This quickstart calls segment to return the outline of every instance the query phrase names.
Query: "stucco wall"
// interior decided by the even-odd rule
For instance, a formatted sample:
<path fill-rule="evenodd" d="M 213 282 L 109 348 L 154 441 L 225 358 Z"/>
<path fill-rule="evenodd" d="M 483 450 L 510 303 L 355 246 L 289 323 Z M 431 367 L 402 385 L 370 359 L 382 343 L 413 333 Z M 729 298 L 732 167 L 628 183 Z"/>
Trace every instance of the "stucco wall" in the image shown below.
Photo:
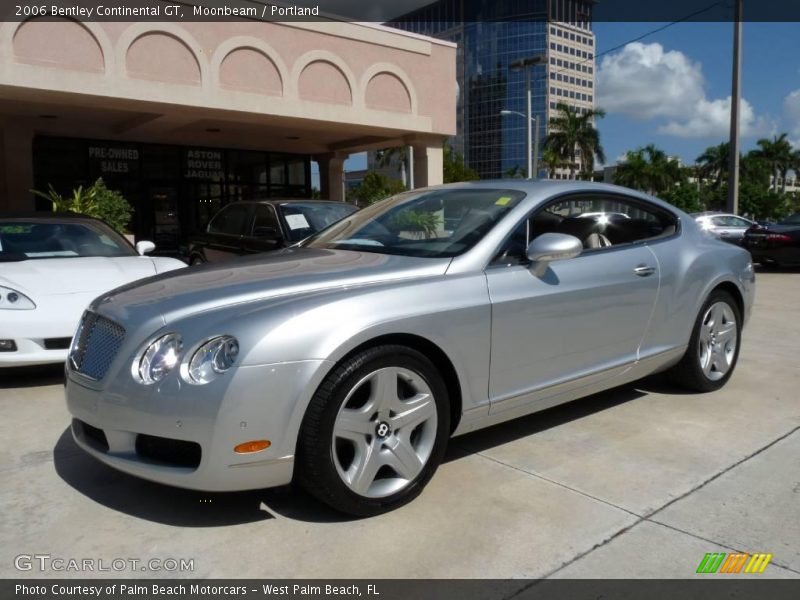
<path fill-rule="evenodd" d="M 233 110 L 330 122 L 392 127 L 407 133 L 452 135 L 455 131 L 455 47 L 449 44 L 366 24 L 339 22 L 303 23 L 220 22 L 160 23 L 81 23 L 65 19 L 59 22 L 7 22 L 0 25 L 0 86 L 114 98 L 134 104 L 139 101 L 152 101 L 215 109 Z"/>

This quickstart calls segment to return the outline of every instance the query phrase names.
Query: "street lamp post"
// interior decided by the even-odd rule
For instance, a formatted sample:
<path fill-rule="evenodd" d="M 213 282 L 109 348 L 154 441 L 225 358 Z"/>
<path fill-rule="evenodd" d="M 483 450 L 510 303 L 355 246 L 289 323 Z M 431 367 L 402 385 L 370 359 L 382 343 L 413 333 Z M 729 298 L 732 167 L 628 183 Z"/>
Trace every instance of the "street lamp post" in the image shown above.
<path fill-rule="evenodd" d="M 513 61 L 509 65 L 509 69 L 513 71 L 523 70 L 525 79 L 527 114 L 527 177 L 530 179 L 534 178 L 534 165 L 536 164 L 538 169 L 538 136 L 539 134 L 538 117 L 536 121 L 536 144 L 532 149 L 532 134 L 531 130 L 533 121 L 532 110 L 532 100 L 531 69 L 538 65 L 546 63 L 546 55 L 537 55 Z M 534 151 L 537 156 L 535 161 L 534 157 Z"/>
<path fill-rule="evenodd" d="M 500 114 L 504 116 L 511 115 L 516 115 L 528 119 L 527 155 L 528 159 L 528 170 L 526 174 L 527 179 L 531 179 L 538 175 L 539 160 L 538 155 L 540 133 L 539 135 L 539 114 L 529 118 L 521 112 L 508 110 L 501 110 Z M 531 123 L 533 123 L 534 132 L 532 145 L 531 141 Z"/>
<path fill-rule="evenodd" d="M 728 195 L 726 205 L 726 209 L 729 213 L 738 214 L 739 170 L 739 145 L 740 139 L 739 116 L 741 91 L 740 87 L 742 67 L 741 42 L 743 25 L 742 20 L 743 0 L 735 0 L 733 61 L 732 68 L 732 85 L 730 123 L 730 136 L 729 145 L 730 149 L 728 183 Z"/>

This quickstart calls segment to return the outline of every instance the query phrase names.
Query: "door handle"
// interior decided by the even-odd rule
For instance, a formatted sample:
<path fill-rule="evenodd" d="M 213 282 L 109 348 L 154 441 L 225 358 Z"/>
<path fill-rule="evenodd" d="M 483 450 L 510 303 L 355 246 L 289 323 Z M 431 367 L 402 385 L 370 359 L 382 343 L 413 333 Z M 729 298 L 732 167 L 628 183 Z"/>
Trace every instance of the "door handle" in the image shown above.
<path fill-rule="evenodd" d="M 656 267 L 645 265 L 640 265 L 634 268 L 634 272 L 637 276 L 644 277 L 649 276 L 656 272 Z"/>

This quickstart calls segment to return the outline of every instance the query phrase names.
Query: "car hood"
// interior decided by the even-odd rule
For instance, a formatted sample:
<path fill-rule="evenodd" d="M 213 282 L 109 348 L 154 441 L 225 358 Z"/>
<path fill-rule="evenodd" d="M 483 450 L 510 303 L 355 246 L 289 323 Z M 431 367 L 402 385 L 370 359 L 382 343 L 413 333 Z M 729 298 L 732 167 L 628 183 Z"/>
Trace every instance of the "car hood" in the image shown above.
<path fill-rule="evenodd" d="M 273 252 L 242 257 L 219 263 L 210 263 L 154 277 L 119 288 L 95 300 L 92 308 L 119 322 L 144 322 L 158 314 L 164 324 L 187 315 L 238 304 L 356 286 L 372 285 L 414 278 L 441 276 L 445 273 L 450 262 L 449 258 L 438 259 L 395 256 L 368 252 L 299 248 L 289 248 Z"/>
<path fill-rule="evenodd" d="M 135 280 L 151 276 L 164 269 L 157 269 L 153 260 L 148 257 L 134 256 L 124 257 L 82 257 L 35 259 L 0 263 L 0 285 L 8 286 L 35 297 L 69 294 L 98 294 Z"/>

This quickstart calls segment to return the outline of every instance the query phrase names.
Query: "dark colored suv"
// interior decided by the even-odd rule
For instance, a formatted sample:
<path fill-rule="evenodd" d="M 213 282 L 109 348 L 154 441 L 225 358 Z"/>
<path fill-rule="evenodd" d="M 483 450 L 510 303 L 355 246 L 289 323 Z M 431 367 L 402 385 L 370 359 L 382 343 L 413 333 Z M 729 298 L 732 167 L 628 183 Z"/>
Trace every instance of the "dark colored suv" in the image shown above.
<path fill-rule="evenodd" d="M 235 256 L 269 251 L 285 247 L 298 242 L 358 210 L 356 206 L 342 202 L 310 200 L 276 200 L 268 200 L 236 202 L 226 205 L 211 219 L 205 231 L 195 235 L 189 240 L 188 263 L 193 265 L 221 260 Z"/>

